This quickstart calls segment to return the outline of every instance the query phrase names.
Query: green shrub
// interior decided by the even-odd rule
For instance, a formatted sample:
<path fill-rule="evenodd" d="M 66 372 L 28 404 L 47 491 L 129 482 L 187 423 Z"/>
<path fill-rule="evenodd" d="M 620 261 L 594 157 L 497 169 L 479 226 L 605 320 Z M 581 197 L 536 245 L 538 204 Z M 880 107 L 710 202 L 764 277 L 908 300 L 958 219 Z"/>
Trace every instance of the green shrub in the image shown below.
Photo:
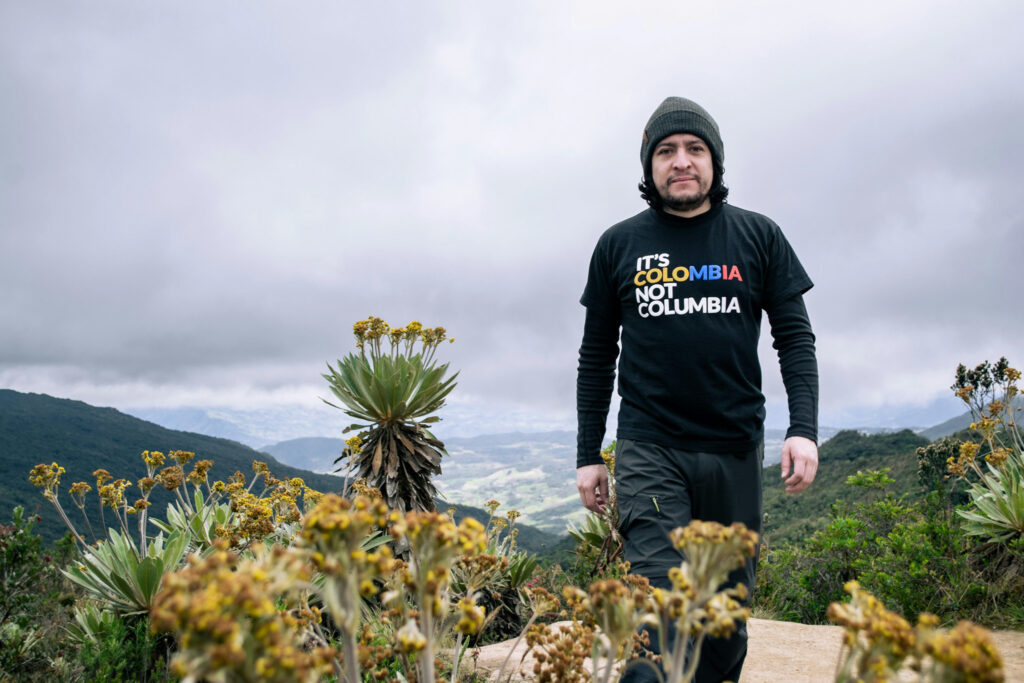
<path fill-rule="evenodd" d="M 166 663 L 168 651 L 172 641 L 169 637 L 154 635 L 151 631 L 148 618 L 143 616 L 131 617 L 115 617 L 104 622 L 104 627 L 94 634 L 99 638 L 95 641 L 86 640 L 78 654 L 77 662 L 81 669 L 81 680 L 120 682 L 141 682 L 169 680 Z"/>
<path fill-rule="evenodd" d="M 957 524 L 924 505 L 915 507 L 904 522 L 898 524 L 879 541 L 879 552 L 861 564 L 858 579 L 865 588 L 870 590 L 888 605 L 906 616 L 927 612 L 946 616 L 946 621 L 971 614 L 986 588 L 972 579 L 964 536 Z"/>
<path fill-rule="evenodd" d="M 33 531 L 37 518 L 33 516 L 25 516 L 23 507 L 19 506 L 13 509 L 11 525 L 0 525 L 0 625 L 14 623 L 21 627 L 29 626 L 43 609 L 47 594 L 39 591 L 41 580 L 53 571 L 51 558 L 43 552 L 42 541 Z"/>
<path fill-rule="evenodd" d="M 11 524 L 0 526 L 0 671 L 25 680 L 47 675 L 50 657 L 59 649 L 59 622 L 65 615 L 68 599 L 57 565 L 68 552 L 65 546 L 48 551 L 44 549 L 41 538 L 33 530 L 39 518 L 25 515 L 23 508 L 19 506 L 13 509 Z"/>
<path fill-rule="evenodd" d="M 872 547 L 874 536 L 865 520 L 844 514 L 833 516 L 828 525 L 814 534 L 803 546 L 784 546 L 778 549 L 768 548 L 761 555 L 759 576 L 754 595 L 754 604 L 758 610 L 774 615 L 778 618 L 812 624 L 825 623 L 825 613 L 829 604 L 844 599 L 844 585 L 857 577 L 857 567 Z"/>
<path fill-rule="evenodd" d="M 889 496 L 868 504 L 858 503 L 851 508 L 835 505 L 829 523 L 803 543 L 763 549 L 753 604 L 759 613 L 774 618 L 813 624 L 824 623 L 828 604 L 843 601 L 845 584 L 853 579 L 896 611 L 909 618 L 923 612 L 935 613 L 945 624 L 967 619 L 993 627 L 1020 627 L 1024 610 L 1007 610 L 1007 605 L 1020 604 L 1024 598 L 1024 553 L 1014 555 L 997 548 L 979 545 L 977 539 L 966 534 L 957 515 L 949 513 L 937 492 L 933 492 L 922 502 L 911 504 Z"/>

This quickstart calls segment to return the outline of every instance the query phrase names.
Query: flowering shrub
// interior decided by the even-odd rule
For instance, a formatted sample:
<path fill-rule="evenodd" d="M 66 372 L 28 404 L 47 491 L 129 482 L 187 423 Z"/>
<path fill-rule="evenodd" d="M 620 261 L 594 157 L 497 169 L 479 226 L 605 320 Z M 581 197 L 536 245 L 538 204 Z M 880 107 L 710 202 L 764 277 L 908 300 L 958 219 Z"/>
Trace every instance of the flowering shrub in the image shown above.
<path fill-rule="evenodd" d="M 656 666 L 651 660 L 635 655 L 648 635 L 637 630 L 645 625 L 660 641 L 665 682 L 692 681 L 704 637 L 728 637 L 750 614 L 742 604 L 746 587 L 718 590 L 729 573 L 755 553 L 757 535 L 737 524 L 730 527 L 698 521 L 672 532 L 671 539 L 686 559 L 670 573 L 671 588 L 653 590 L 643 578 L 631 576 L 594 582 L 585 590 L 567 586 L 562 601 L 541 587 L 510 576 L 515 534 L 500 534 L 516 515 L 495 519 L 496 503 L 488 507 L 493 517 L 487 526 L 468 518 L 456 525 L 447 514 L 391 510 L 376 491 L 360 485 L 353 500 L 307 491 L 299 480 L 279 482 L 258 462 L 254 468 L 264 481 L 264 491 L 257 496 L 237 473 L 230 483 L 207 484 L 199 474 L 191 478 L 177 469 L 156 473 L 154 485 L 193 486 L 178 498 L 176 521 L 157 524 L 170 530 L 148 539 L 143 553 L 120 531 L 86 551 L 117 569 L 85 566 L 91 581 L 105 576 L 111 585 L 121 585 L 133 565 L 138 584 L 154 590 L 147 615 L 154 630 L 174 636 L 170 671 L 186 680 L 348 681 L 457 679 L 466 643 L 485 626 L 490 616 L 479 598 L 492 586 L 520 580 L 530 617 L 521 634 L 536 655 L 532 675 L 539 681 L 614 681 L 625 666 Z M 833 605 L 829 616 L 848 628 L 838 680 L 878 680 L 908 661 L 921 671 L 923 681 L 998 680 L 1001 664 L 984 631 L 967 623 L 940 634 L 932 617 L 921 617 L 916 630 L 872 597 L 850 587 L 854 597 L 849 605 Z M 110 630 L 116 623 L 86 604 L 76 619 L 81 640 Z M 55 502 L 61 471 L 55 464 L 35 468 L 32 477 Z M 153 568 L 172 543 L 192 549 L 183 567 Z M 125 485 L 103 490 L 104 503 L 119 516 L 125 515 Z M 537 622 L 558 613 L 572 617 L 569 627 L 555 631 Z M 406 549 L 405 561 L 396 559 L 381 533 Z M 107 595 L 104 606 L 124 612 L 134 609 Z M 226 513 L 206 516 L 202 511 L 226 504 Z M 296 519 L 300 495 L 307 512 Z M 108 474 L 99 487 L 112 483 Z"/>
<path fill-rule="evenodd" d="M 862 590 L 856 582 L 849 582 L 845 588 L 852 598 L 848 604 L 832 603 L 827 613 L 831 620 L 844 628 L 843 643 L 836 675 L 836 683 L 886 681 L 895 680 L 901 668 L 906 665 L 919 672 L 921 681 L 991 683 L 1004 681 L 1001 658 L 984 629 L 963 620 L 948 633 L 937 630 L 938 618 L 930 614 L 919 615 L 916 628 L 912 628 L 906 619 L 888 610 L 871 594 Z"/>
<path fill-rule="evenodd" d="M 874 493 L 852 504 L 834 504 L 827 525 L 798 544 L 768 548 L 762 552 L 755 605 L 775 617 L 809 623 L 821 623 L 829 603 L 844 600 L 843 586 L 853 579 L 895 611 L 909 617 L 924 612 L 937 613 L 945 624 L 970 619 L 990 627 L 1022 628 L 1022 612 L 1012 607 L 1024 601 L 1024 463 L 1021 432 L 1016 417 L 1021 408 L 1018 387 L 1020 374 L 1003 358 L 997 364 L 984 363 L 972 369 L 960 365 L 952 389 L 972 410 L 974 422 L 970 433 L 945 438 L 916 450 L 919 481 L 927 490 L 921 500 Z M 847 482 L 883 491 L 891 479 L 882 471 L 863 471 Z"/>
<path fill-rule="evenodd" d="M 968 405 L 975 420 L 971 427 L 981 433 L 983 444 L 968 442 L 961 444 L 958 457 L 948 459 L 948 474 L 962 478 L 970 468 L 979 479 L 969 485 L 968 492 L 972 506 L 958 512 L 966 521 L 964 527 L 967 533 L 1007 544 L 1015 541 L 1020 549 L 1024 549 L 1024 433 L 1015 421 L 1015 399 L 1019 394 L 1020 371 L 1010 366 L 1005 356 L 993 365 L 987 361 L 970 370 L 960 364 L 952 388 L 960 399 Z M 982 453 L 982 444 L 987 452 Z"/>
<path fill-rule="evenodd" d="M 154 627 L 175 633 L 181 646 L 171 665 L 179 675 L 201 678 L 245 678 L 254 674 L 261 680 L 316 680 L 333 671 L 346 681 L 361 681 L 364 666 L 374 675 L 388 675 L 394 662 L 423 682 L 436 680 L 436 649 L 449 629 L 465 636 L 479 631 L 486 616 L 469 594 L 454 602 L 450 588 L 450 569 L 457 559 L 476 556 L 487 547 L 484 526 L 469 517 L 457 526 L 446 515 L 413 511 L 402 516 L 388 509 L 379 497 L 359 496 L 351 501 L 329 494 L 303 518 L 294 544 L 289 547 L 256 545 L 241 554 L 230 552 L 227 541 L 219 541 L 216 550 L 206 558 L 193 557 L 188 567 L 169 576 L 152 612 Z M 375 634 L 364 626 L 364 600 L 376 596 L 385 585 L 379 601 L 389 609 L 387 622 L 400 624 L 389 647 L 374 642 Z M 393 538 L 408 542 L 409 562 L 395 561 L 387 545 L 365 550 L 365 539 L 387 525 Z M 460 648 L 456 648 L 451 670 L 457 670 Z M 324 623 L 327 614 L 333 629 Z"/>
<path fill-rule="evenodd" d="M 364 540 L 386 525 L 397 521 L 398 515 L 389 511 L 379 498 L 360 496 L 351 501 L 329 494 L 304 518 L 300 532 L 302 547 L 310 551 L 314 566 L 324 575 L 319 589 L 321 597 L 339 631 L 344 653 L 344 662 L 349 680 L 359 680 L 358 658 L 356 642 L 361 620 L 361 599 L 376 594 L 378 590 L 375 579 L 390 574 L 396 567 L 389 547 L 383 546 L 366 553 L 363 547 Z M 320 640 L 326 643 L 328 638 L 321 632 Z"/>
<path fill-rule="evenodd" d="M 274 478 L 264 462 L 253 462 L 254 477 L 246 486 L 244 474 L 236 472 L 227 483 L 220 481 L 209 484 L 208 473 L 213 464 L 211 460 L 198 460 L 187 473 L 184 467 L 195 458 L 195 453 L 177 450 L 165 454 L 159 451 L 145 451 L 140 455 L 146 466 L 146 474 L 136 484 L 140 496 L 129 504 L 131 484 L 127 479 L 116 479 L 103 468 L 93 472 L 99 505 L 101 527 L 105 532 L 105 540 L 97 540 L 86 509 L 87 497 L 94 487 L 85 482 L 73 482 L 68 491 L 71 501 L 80 512 L 92 543 L 88 542 L 68 516 L 60 499 L 59 484 L 65 469 L 57 463 L 36 465 L 30 473 L 30 481 L 42 490 L 80 546 L 82 561 L 63 571 L 66 576 L 109 610 L 122 614 L 148 613 L 167 573 L 177 569 L 190 551 L 209 552 L 216 537 L 239 549 L 270 538 L 286 543 L 291 537 L 291 525 L 301 517 L 298 499 L 311 506 L 322 494 L 306 487 L 300 478 L 284 481 Z M 158 485 L 173 493 L 177 502 L 168 507 L 168 521 L 152 520 L 161 531 L 155 537 L 147 534 L 151 493 Z M 107 528 L 107 510 L 117 527 Z M 253 492 L 260 479 L 264 483 L 259 495 Z"/>
<path fill-rule="evenodd" d="M 509 558 L 518 559 L 513 534 L 500 535 L 505 525 L 492 519 L 487 528 L 469 517 L 457 526 L 448 516 L 434 512 L 394 512 L 369 488 L 353 500 L 308 494 L 298 481 L 279 482 L 259 463 L 255 464 L 271 495 L 253 495 L 239 474 L 228 484 L 205 485 L 204 473 L 186 477 L 178 463 L 139 486 L 145 492 L 159 483 L 172 490 L 191 484 L 192 496 L 179 495 L 174 520 L 159 525 L 170 530 L 167 542 L 177 548 L 194 547 L 185 567 L 173 572 L 180 549 L 168 554 L 161 533 L 139 552 L 127 536 L 112 530 L 109 542 L 92 548 L 78 578 L 122 590 L 119 596 L 92 589 L 112 609 L 126 612 L 147 604 L 153 628 L 173 634 L 178 644 L 170 665 L 176 674 L 192 679 L 318 680 L 332 674 L 349 681 L 361 681 L 364 671 L 375 678 L 389 678 L 400 670 L 407 679 L 437 680 L 440 645 L 451 633 L 455 639 L 449 671 L 458 672 L 465 638 L 480 632 L 489 617 L 477 600 L 485 586 L 508 580 Z M 741 528 L 696 523 L 672 536 L 688 560 L 673 572 L 671 591 L 650 591 L 643 580 L 596 582 L 588 592 L 566 590 L 566 598 L 576 620 L 570 631 L 553 635 L 535 625 L 536 617 L 559 610 L 559 600 L 540 587 L 523 590 L 533 614 L 524 632 L 528 642 L 539 650 L 537 674 L 540 680 L 570 680 L 584 676 L 582 662 L 586 655 L 605 663 L 600 680 L 611 680 L 615 664 L 632 653 L 634 633 L 640 624 L 657 625 L 662 634 L 672 622 L 680 636 L 665 658 L 671 681 L 690 680 L 695 663 L 683 669 L 684 638 L 727 635 L 746 614 L 735 599 L 744 597 L 744 588 L 718 592 L 717 585 L 754 550 L 753 534 Z M 125 484 L 109 488 L 110 477 L 103 472 L 98 483 L 106 505 L 125 521 Z M 37 467 L 31 476 L 58 505 L 59 465 Z M 389 547 L 370 542 L 384 529 L 407 550 L 407 562 L 395 560 Z M 295 522 L 295 496 L 301 493 L 318 504 Z M 375 600 L 382 610 L 376 616 L 384 631 L 367 627 L 367 600 Z M 280 525 L 294 525 L 290 542 L 266 545 Z M 82 632 L 103 621 L 101 614 L 81 614 Z M 226 495 L 229 515 L 206 515 Z M 529 575 L 528 562 L 510 580 L 521 584 Z M 160 457 L 146 453 L 147 465 L 161 467 Z M 84 487 L 76 486 L 74 495 L 85 497 Z"/>
<path fill-rule="evenodd" d="M 650 588 L 645 578 L 629 575 L 622 580 L 609 579 L 592 583 L 587 591 L 571 586 L 566 587 L 563 593 L 572 617 L 570 628 L 554 631 L 533 622 L 542 611 L 557 609 L 557 600 L 542 588 L 529 593 L 534 612 L 525 631 L 527 642 L 535 652 L 536 663 L 532 672 L 538 681 L 584 681 L 592 679 L 583 666 L 588 656 L 594 664 L 593 680 L 605 683 L 616 679 L 623 666 L 655 666 L 650 660 L 632 655 L 646 636 L 636 632 L 642 626 L 650 627 L 660 640 L 663 680 L 669 683 L 692 681 L 699 661 L 700 647 L 706 637 L 729 637 L 749 615 L 749 610 L 739 604 L 746 596 L 746 587 L 719 590 L 729 573 L 740 566 L 755 553 L 757 534 L 738 524 L 726 527 L 713 522 L 694 521 L 686 527 L 674 529 L 670 537 L 686 558 L 670 572 L 671 589 Z M 687 658 L 687 642 L 692 639 L 694 656 Z"/>
<path fill-rule="evenodd" d="M 533 575 L 538 563 L 535 556 L 519 548 L 517 544 L 518 529 L 515 522 L 521 515 L 517 510 L 508 510 L 503 517 L 496 514 L 500 504 L 497 500 L 490 500 L 484 505 L 489 514 L 486 526 L 487 545 L 483 553 L 471 556 L 459 556 L 452 567 L 452 588 L 456 594 L 474 596 L 481 607 L 486 609 L 488 615 L 483 628 L 472 640 L 477 644 L 483 637 L 490 641 L 517 636 L 521 632 L 523 623 L 519 613 L 521 602 L 521 592 Z"/>
<path fill-rule="evenodd" d="M 451 611 L 450 592 L 451 568 L 458 558 L 473 558 L 486 551 L 487 539 L 485 528 L 476 519 L 466 518 L 457 526 L 447 515 L 431 512 L 413 512 L 408 513 L 390 529 L 396 540 L 407 539 L 410 549 L 410 560 L 400 571 L 396 588 L 401 587 L 409 599 L 402 599 L 402 590 L 392 590 L 385 598 L 385 602 L 396 605 L 397 618 L 404 624 L 399 632 L 404 654 L 418 653 L 416 670 L 420 680 L 431 681 L 435 679 L 434 651 L 445 628 L 445 618 Z M 456 647 L 452 670 L 457 672 L 461 651 L 462 636 L 475 634 L 484 626 L 485 614 L 476 604 L 476 595 L 466 593 L 458 603 L 455 629 L 460 637 Z M 416 614 L 412 613 L 410 606 L 415 606 Z"/>
<path fill-rule="evenodd" d="M 179 647 L 171 662 L 173 673 L 193 679 L 225 679 L 281 681 L 315 681 L 334 671 L 334 650 L 324 644 L 306 648 L 310 628 L 319 618 L 319 613 L 306 604 L 303 587 L 312 585 L 312 565 L 301 556 L 280 546 L 255 545 L 245 556 L 230 552 L 226 541 L 221 540 L 207 557 L 192 556 L 187 567 L 168 576 L 151 613 L 153 628 L 176 634 Z"/>

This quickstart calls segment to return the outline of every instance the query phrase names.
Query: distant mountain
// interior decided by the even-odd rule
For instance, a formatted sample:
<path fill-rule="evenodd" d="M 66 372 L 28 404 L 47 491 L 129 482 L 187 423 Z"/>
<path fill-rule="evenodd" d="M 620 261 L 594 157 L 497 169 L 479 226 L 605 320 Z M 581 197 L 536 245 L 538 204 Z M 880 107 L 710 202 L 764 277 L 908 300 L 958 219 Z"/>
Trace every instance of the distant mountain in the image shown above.
<path fill-rule="evenodd" d="M 246 431 L 234 422 L 213 415 L 205 409 L 190 407 L 179 407 L 167 409 L 161 408 L 139 409 L 133 410 L 128 413 L 147 421 L 175 430 L 203 434 L 210 436 L 228 439 L 250 446 L 258 446 L 261 442 L 259 437 Z"/>
<path fill-rule="evenodd" d="M 339 490 L 342 482 L 336 477 L 313 473 L 289 466 L 234 441 L 188 432 L 169 430 L 109 408 L 97 408 L 79 401 L 55 398 L 47 395 L 0 390 L 0 495 L 7 515 L 12 506 L 19 504 L 43 517 L 40 532 L 50 539 L 63 534 L 64 529 L 52 507 L 28 481 L 29 472 L 36 464 L 57 462 L 66 469 L 60 488 L 65 507 L 77 512 L 68 500 L 66 492 L 71 483 L 79 480 L 95 485 L 92 472 L 99 468 L 107 469 L 115 478 L 123 477 L 135 482 L 145 474 L 145 468 L 139 454 L 145 450 L 183 450 L 196 452 L 196 458 L 215 461 L 210 480 L 226 479 L 236 470 L 251 478 L 253 460 L 265 460 L 276 477 L 302 477 L 310 487 L 326 492 Z M 159 489 L 152 498 L 160 511 L 170 497 Z"/>
<path fill-rule="evenodd" d="M 273 455 L 276 459 L 294 466 L 319 472 L 331 472 L 338 466 L 333 462 L 342 452 L 345 447 L 344 440 L 339 438 L 319 437 L 304 437 L 285 441 L 260 448 L 261 451 Z"/>
<path fill-rule="evenodd" d="M 341 411 L 311 397 L 309 401 L 283 403 L 260 407 L 252 406 L 200 406 L 168 407 L 137 406 L 125 407 L 122 411 L 170 429 L 196 432 L 235 440 L 255 448 L 305 437 L 341 437 L 342 429 L 353 421 Z M 441 439 L 518 431 L 539 432 L 566 428 L 575 424 L 574 415 L 549 414 L 504 404 L 499 401 L 481 402 L 456 402 L 447 404 L 442 412 L 443 421 L 435 425 L 432 431 Z M 324 396 L 330 395 L 325 386 Z"/>
<path fill-rule="evenodd" d="M 503 510 L 516 509 L 523 513 L 522 521 L 551 533 L 563 534 L 567 519 L 581 520 L 585 512 L 579 502 L 575 484 L 575 431 L 557 431 L 541 433 L 515 433 L 467 437 L 451 437 L 444 442 L 449 456 L 442 459 L 442 475 L 434 480 L 443 499 L 480 507 L 490 500 L 499 500 Z M 343 439 L 311 437 L 285 441 L 261 449 L 280 461 L 322 472 L 335 470 L 334 460 L 344 449 Z"/>
<path fill-rule="evenodd" d="M 934 426 L 919 432 L 923 437 L 933 440 L 952 435 L 965 429 L 967 429 L 974 420 L 970 411 L 968 411 Z M 1024 397 L 1018 396 L 1014 401 L 1014 407 L 1017 412 L 1024 411 Z"/>
<path fill-rule="evenodd" d="M 934 440 L 951 435 L 968 428 L 973 421 L 970 411 L 965 413 L 923 430 L 919 432 L 921 436 L 930 440 Z"/>
<path fill-rule="evenodd" d="M 187 406 L 170 408 L 160 407 L 133 407 L 124 411 L 129 414 L 174 430 L 194 432 L 234 440 L 254 448 L 290 439 L 315 435 L 339 434 L 348 421 L 338 410 L 321 403 L 307 405 L 289 404 L 260 408 L 201 407 Z"/>
<path fill-rule="evenodd" d="M 916 431 L 944 420 L 962 410 L 963 404 L 950 392 L 941 392 L 923 403 L 907 403 L 885 402 L 871 406 L 863 405 L 853 405 L 841 407 L 833 407 L 822 419 L 829 423 L 842 425 L 844 429 L 855 429 L 869 433 L 879 433 L 880 430 L 897 431 L 908 428 Z"/>
<path fill-rule="evenodd" d="M 234 441 L 190 432 L 170 430 L 109 408 L 98 408 L 79 401 L 0 389 L 0 523 L 9 518 L 11 508 L 21 504 L 30 514 L 39 514 L 43 520 L 37 528 L 44 539 L 53 540 L 66 531 L 52 506 L 28 480 L 30 469 L 40 463 L 57 462 L 66 469 L 60 485 L 61 496 L 69 513 L 78 513 L 68 501 L 66 491 L 75 480 L 94 484 L 93 470 L 105 468 L 114 476 L 136 481 L 143 476 L 145 468 L 139 454 L 145 450 L 184 450 L 196 452 L 196 458 L 215 461 L 210 480 L 226 479 L 236 470 L 251 478 L 253 460 L 266 461 L 273 474 L 280 478 L 302 477 L 311 488 L 326 492 L 340 491 L 342 482 L 338 477 L 297 468 Z M 519 543 L 524 547 L 535 552 L 555 545 L 559 538 L 520 523 Z M 460 502 L 456 506 L 456 519 L 468 515 L 486 522 L 487 512 Z M 161 490 L 155 490 L 152 500 L 159 515 L 170 496 Z M 441 501 L 438 505 L 442 510 L 451 503 Z"/>
<path fill-rule="evenodd" d="M 581 520 L 585 513 L 579 502 L 575 486 L 575 432 L 563 431 L 516 432 L 444 438 L 450 456 L 442 460 L 442 474 L 437 481 L 439 492 L 448 500 L 479 506 L 492 499 L 500 501 L 506 509 L 513 507 L 524 513 L 523 521 L 553 533 L 562 534 L 568 522 Z M 290 466 L 322 473 L 332 472 L 336 467 L 334 461 L 344 449 L 343 439 L 313 435 L 333 432 L 338 433 L 345 422 L 336 410 L 323 405 L 314 410 L 295 405 L 257 410 L 239 410 L 220 408 L 142 409 L 134 412 L 164 424 L 233 439 L 253 446 Z M 779 429 L 765 429 L 765 468 L 779 464 L 785 432 Z M 863 427 L 851 431 L 859 435 L 899 433 L 899 429 L 888 427 Z M 818 431 L 822 448 L 841 430 L 823 425 Z M 957 423 L 927 429 L 923 433 L 931 439 L 935 429 L 944 434 L 956 431 Z M 276 434 L 298 434 L 297 438 L 265 440 Z"/>
<path fill-rule="evenodd" d="M 586 513 L 579 501 L 575 484 L 576 432 L 563 430 L 533 433 L 511 433 L 449 438 L 445 442 L 449 457 L 442 459 L 442 474 L 436 481 L 440 494 L 447 499 L 480 506 L 493 499 L 503 503 L 504 509 L 515 508 L 524 514 L 523 521 L 553 533 L 563 533 L 568 522 L 580 522 Z M 334 461 L 345 447 L 342 439 L 310 437 L 285 441 L 261 449 L 285 464 L 321 472 L 334 471 Z M 779 463 L 785 431 L 768 429 L 765 434 L 765 466 Z M 839 430 L 826 427 L 821 430 L 823 436 L 830 436 Z"/>

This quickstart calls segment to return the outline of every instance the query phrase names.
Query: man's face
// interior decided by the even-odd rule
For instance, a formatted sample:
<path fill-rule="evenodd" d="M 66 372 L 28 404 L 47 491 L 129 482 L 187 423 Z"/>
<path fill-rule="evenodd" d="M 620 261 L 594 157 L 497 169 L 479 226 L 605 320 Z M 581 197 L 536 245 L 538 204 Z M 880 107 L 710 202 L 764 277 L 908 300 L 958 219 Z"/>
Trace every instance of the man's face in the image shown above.
<path fill-rule="evenodd" d="M 706 211 L 711 207 L 708 195 L 713 179 L 712 155 L 708 146 L 700 137 L 685 132 L 666 137 L 656 145 L 652 158 L 652 176 L 655 187 L 667 212 L 683 216 L 694 216 Z"/>

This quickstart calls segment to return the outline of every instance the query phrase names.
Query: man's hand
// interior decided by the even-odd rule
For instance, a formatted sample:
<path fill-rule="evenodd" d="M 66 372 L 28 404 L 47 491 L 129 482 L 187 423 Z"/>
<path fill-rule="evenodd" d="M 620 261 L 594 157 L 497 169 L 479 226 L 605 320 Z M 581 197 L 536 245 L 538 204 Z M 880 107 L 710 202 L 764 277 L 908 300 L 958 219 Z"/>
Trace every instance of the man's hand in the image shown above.
<path fill-rule="evenodd" d="M 786 439 L 783 446 L 781 464 L 781 476 L 785 481 L 785 493 L 794 494 L 807 488 L 814 480 L 816 474 L 818 462 L 818 450 L 814 441 L 801 436 L 794 436 Z M 792 467 L 792 476 L 789 475 Z"/>
<path fill-rule="evenodd" d="M 599 514 L 604 512 L 609 497 L 608 484 L 608 473 L 604 464 L 594 464 L 577 468 L 577 488 L 584 507 Z"/>

